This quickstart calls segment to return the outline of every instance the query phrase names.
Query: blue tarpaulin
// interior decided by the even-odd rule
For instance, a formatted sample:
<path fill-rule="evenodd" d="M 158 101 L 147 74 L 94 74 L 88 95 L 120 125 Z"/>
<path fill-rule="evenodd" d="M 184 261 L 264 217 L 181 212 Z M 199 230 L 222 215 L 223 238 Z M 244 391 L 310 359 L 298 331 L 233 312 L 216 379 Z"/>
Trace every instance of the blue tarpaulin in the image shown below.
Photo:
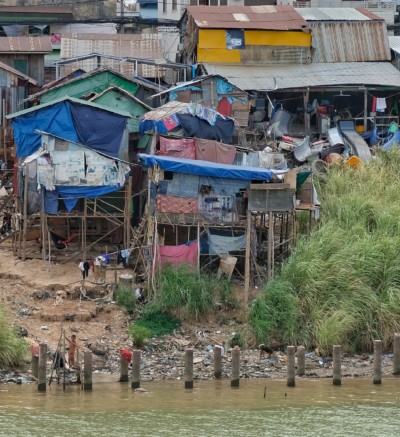
<path fill-rule="evenodd" d="M 80 198 L 87 198 L 92 199 L 105 194 L 121 189 L 121 186 L 104 186 L 92 187 L 70 186 L 58 186 L 57 191 L 60 196 L 63 200 L 66 206 L 68 211 L 71 211 L 75 206 L 77 202 Z"/>
<path fill-rule="evenodd" d="M 120 147 L 122 139 L 127 123 L 127 118 L 120 115 L 110 113 L 106 111 L 69 103 L 73 121 L 79 140 L 79 142 L 109 156 L 118 157 Z"/>
<path fill-rule="evenodd" d="M 81 143 L 109 156 L 118 157 L 123 136 L 128 117 L 95 107 L 93 103 L 86 106 L 84 101 L 76 102 L 67 99 L 56 103 L 36 107 L 21 112 L 21 116 L 17 113 L 12 120 L 17 157 L 26 157 L 38 150 L 41 144 L 41 135 L 34 131 L 40 131 L 49 133 L 72 142 Z"/>
<path fill-rule="evenodd" d="M 16 145 L 16 157 L 26 157 L 38 150 L 41 145 L 41 135 L 34 131 L 39 130 L 51 133 L 70 141 L 79 142 L 78 136 L 73 124 L 71 113 L 69 106 L 62 102 L 39 110 L 30 112 L 12 120 L 12 124 L 14 133 L 14 138 Z"/>
<path fill-rule="evenodd" d="M 145 166 L 150 167 L 158 166 L 165 171 L 170 171 L 180 173 L 190 174 L 202 176 L 208 176 L 220 178 L 224 178 L 250 180 L 272 181 L 275 173 L 270 170 L 262 168 L 245 167 L 241 167 L 233 165 L 222 164 L 205 161 L 179 158 L 142 154 L 138 154 L 138 156 Z"/>

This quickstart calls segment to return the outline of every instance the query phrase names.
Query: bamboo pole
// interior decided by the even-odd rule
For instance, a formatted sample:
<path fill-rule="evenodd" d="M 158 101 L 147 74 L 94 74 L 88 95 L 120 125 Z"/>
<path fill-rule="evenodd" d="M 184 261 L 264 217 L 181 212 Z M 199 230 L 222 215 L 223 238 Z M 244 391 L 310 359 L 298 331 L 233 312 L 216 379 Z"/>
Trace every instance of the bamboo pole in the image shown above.
<path fill-rule="evenodd" d="M 274 235 L 273 222 L 274 224 L 273 217 L 273 212 L 269 211 L 271 212 L 268 212 L 268 220 L 269 224 L 268 231 L 268 252 L 267 256 L 268 260 L 268 279 L 271 279 L 273 277 L 274 265 Z"/>
<path fill-rule="evenodd" d="M 28 189 L 28 170 L 26 166 L 25 168 L 24 183 L 24 193 L 23 200 L 24 200 L 23 207 L 23 239 L 22 244 L 23 242 L 22 253 L 22 261 L 25 261 L 26 257 L 26 245 L 27 223 L 27 211 Z"/>
<path fill-rule="evenodd" d="M 248 208 L 247 212 L 246 229 L 246 239 L 245 262 L 245 277 L 244 300 L 244 304 L 246 305 L 248 304 L 248 300 L 250 280 L 250 258 L 251 246 L 250 248 L 251 242 L 251 212 Z"/>

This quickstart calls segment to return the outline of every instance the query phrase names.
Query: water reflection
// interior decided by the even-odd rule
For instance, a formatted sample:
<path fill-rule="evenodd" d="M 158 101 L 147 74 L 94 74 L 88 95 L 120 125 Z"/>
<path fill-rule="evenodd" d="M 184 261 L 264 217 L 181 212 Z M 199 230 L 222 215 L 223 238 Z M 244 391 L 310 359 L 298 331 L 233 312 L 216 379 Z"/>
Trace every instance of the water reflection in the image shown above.
<path fill-rule="evenodd" d="M 400 379 L 386 378 L 381 386 L 373 385 L 371 380 L 344 380 L 341 387 L 334 387 L 331 380 L 296 380 L 296 388 L 288 388 L 285 381 L 257 380 L 241 380 L 239 389 L 231 389 L 229 380 L 219 381 L 195 382 L 194 390 L 184 390 L 183 381 L 142 383 L 142 387 L 148 389 L 149 393 L 137 393 L 132 391 L 129 384 L 109 383 L 94 383 L 93 392 L 82 392 L 78 386 L 69 386 L 65 392 L 54 383 L 46 393 L 38 393 L 36 385 L 22 386 L 0 386 L 0 437 L 90 436 L 101 435 L 108 437 L 125 435 L 134 436 L 191 436 L 195 437 L 226 436 L 267 436 L 271 435 L 288 436 L 294 435 L 313 436 L 327 435 L 332 436 L 398 436 L 400 427 Z"/>

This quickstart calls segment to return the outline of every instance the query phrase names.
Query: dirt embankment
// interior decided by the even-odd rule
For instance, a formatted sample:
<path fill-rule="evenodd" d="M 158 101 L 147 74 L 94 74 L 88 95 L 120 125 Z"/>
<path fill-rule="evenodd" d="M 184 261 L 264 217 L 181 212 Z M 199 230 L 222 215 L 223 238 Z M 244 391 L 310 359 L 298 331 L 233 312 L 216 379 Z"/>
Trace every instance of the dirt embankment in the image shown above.
<path fill-rule="evenodd" d="M 20 330 L 28 342 L 47 343 L 49 351 L 55 352 L 61 345 L 62 332 L 68 337 L 75 333 L 82 351 L 92 349 L 95 371 L 113 373 L 118 381 L 120 357 L 119 349 L 132 348 L 132 343 L 127 333 L 127 329 L 132 320 L 112 299 L 110 288 L 91 283 L 91 274 L 85 284 L 87 299 L 80 294 L 81 274 L 77 263 L 54 264 L 37 260 L 22 261 L 13 257 L 12 252 L 0 247 L 0 304 L 9 314 L 10 322 Z M 245 312 L 241 310 L 226 312 L 217 310 L 196 323 L 184 323 L 176 334 L 157 339 L 152 339 L 142 351 L 142 365 L 141 376 L 143 380 L 162 379 L 181 379 L 184 374 L 184 353 L 187 347 L 194 347 L 194 377 L 201 379 L 213 378 L 213 346 L 217 344 L 224 346 L 223 361 L 223 377 L 229 377 L 231 356 L 229 343 L 236 332 L 241 332 L 245 338 L 248 331 L 245 322 Z M 248 335 L 248 345 L 241 352 L 241 377 L 260 378 L 286 378 L 286 353 L 277 350 L 273 357 L 260 357 L 255 344 Z M 372 376 L 372 357 L 368 355 L 343 357 L 343 376 Z M 306 377 L 328 377 L 332 375 L 332 364 L 329 358 L 317 356 L 313 350 L 306 353 Z M 9 368 L 0 371 L 0 382 L 18 382 L 18 375 Z M 391 356 L 384 356 L 383 374 L 391 373 Z M 115 271 L 111 270 L 107 272 L 107 283 L 114 283 Z M 23 381 L 30 381 L 29 372 L 22 369 Z M 117 271 L 117 276 L 131 272 L 127 269 Z M 239 286 L 238 295 L 239 301 L 242 294 Z M 256 294 L 258 290 L 252 290 L 252 297 Z"/>

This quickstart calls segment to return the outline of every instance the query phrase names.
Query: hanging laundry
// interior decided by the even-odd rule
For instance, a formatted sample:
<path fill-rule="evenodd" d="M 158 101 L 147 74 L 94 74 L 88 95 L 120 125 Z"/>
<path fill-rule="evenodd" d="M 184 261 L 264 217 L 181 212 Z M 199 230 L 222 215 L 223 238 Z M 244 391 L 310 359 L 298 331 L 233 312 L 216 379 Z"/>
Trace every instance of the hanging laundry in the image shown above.
<path fill-rule="evenodd" d="M 83 279 L 85 279 L 89 274 L 90 265 L 89 261 L 84 261 L 86 262 L 80 262 L 79 265 L 79 269 L 81 270 Z"/>
<path fill-rule="evenodd" d="M 117 252 L 117 264 L 121 264 L 122 263 L 124 268 L 126 268 L 128 264 L 128 261 L 130 253 L 130 249 L 124 249 Z"/>
<path fill-rule="evenodd" d="M 379 112 L 385 112 L 386 107 L 387 109 L 386 98 L 377 98 L 376 107 L 376 111 Z"/>
<path fill-rule="evenodd" d="M 160 246 L 159 248 L 161 263 L 162 268 L 165 264 L 170 264 L 174 266 L 178 266 L 182 264 L 189 264 L 195 266 L 197 263 L 198 245 L 197 241 L 193 242 L 189 242 L 185 244 L 176 246 Z"/>
<path fill-rule="evenodd" d="M 227 145 L 214 140 L 210 140 L 197 138 L 195 139 L 196 153 L 196 159 L 219 163 L 232 165 L 235 159 L 236 155 L 236 148 L 233 146 Z"/>
<path fill-rule="evenodd" d="M 376 112 L 377 102 L 377 97 L 373 97 L 372 105 L 371 110 L 371 112 Z"/>
<path fill-rule="evenodd" d="M 191 159 L 195 159 L 195 143 L 193 138 L 187 138 L 173 139 L 162 137 L 160 137 L 160 149 L 159 154 L 165 156 L 171 156 L 181 158 Z"/>

